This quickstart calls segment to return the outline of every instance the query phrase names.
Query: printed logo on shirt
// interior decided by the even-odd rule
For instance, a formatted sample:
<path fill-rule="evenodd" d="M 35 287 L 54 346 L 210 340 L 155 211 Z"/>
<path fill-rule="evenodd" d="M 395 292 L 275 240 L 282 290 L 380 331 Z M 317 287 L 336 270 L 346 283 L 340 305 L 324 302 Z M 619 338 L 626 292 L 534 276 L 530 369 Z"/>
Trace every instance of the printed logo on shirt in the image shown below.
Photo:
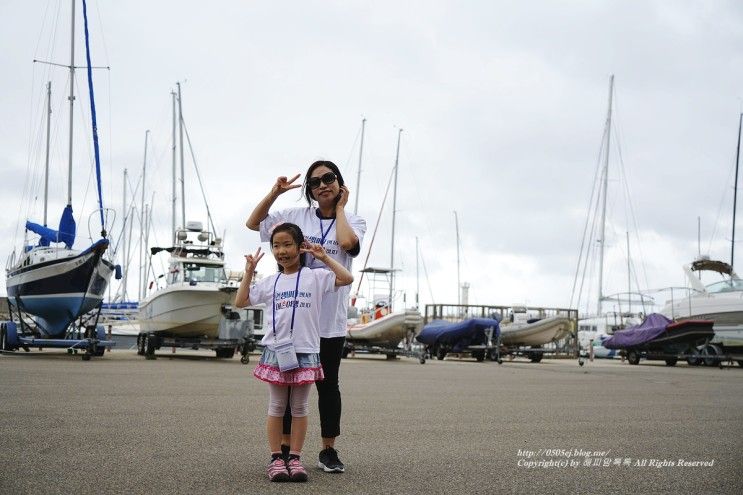
<path fill-rule="evenodd" d="M 334 255 L 338 255 L 340 251 L 338 241 L 334 239 L 328 239 L 326 238 L 324 242 L 323 246 L 328 254 L 332 256 Z M 307 235 L 305 239 L 314 244 L 321 244 L 323 240 L 319 237 L 314 235 Z"/>
<path fill-rule="evenodd" d="M 296 300 L 296 302 L 294 297 L 295 291 L 291 290 L 289 291 L 277 292 L 275 295 L 275 308 L 277 311 L 289 308 L 290 309 L 296 305 L 297 308 L 311 308 L 312 306 L 311 302 L 312 296 L 312 292 L 308 291 L 299 291 Z"/>

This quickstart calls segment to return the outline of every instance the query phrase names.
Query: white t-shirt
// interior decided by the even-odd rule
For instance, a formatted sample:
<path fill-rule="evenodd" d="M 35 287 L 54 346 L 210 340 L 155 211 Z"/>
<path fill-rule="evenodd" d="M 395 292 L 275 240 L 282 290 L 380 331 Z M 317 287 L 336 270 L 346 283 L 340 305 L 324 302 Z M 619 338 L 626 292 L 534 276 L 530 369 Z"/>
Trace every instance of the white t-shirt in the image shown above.
<path fill-rule="evenodd" d="M 352 260 L 358 253 L 351 255 L 341 248 L 336 238 L 336 224 L 334 219 L 321 219 L 318 215 L 319 211 L 317 207 L 300 207 L 271 212 L 260 224 L 260 235 L 262 241 L 269 242 L 271 232 L 275 226 L 286 222 L 295 224 L 300 227 L 306 239 L 310 242 L 323 245 L 327 253 L 347 269 L 351 271 Z M 324 338 L 345 337 L 347 332 L 347 317 L 348 301 L 351 285 L 339 287 L 337 291 L 328 295 L 323 299 L 320 315 L 320 336 Z M 360 217 L 346 212 L 347 221 L 358 239 L 360 248 L 366 229 L 366 221 Z M 308 266 L 313 269 L 320 268 L 328 269 L 325 265 L 312 257 L 308 254 L 307 259 Z"/>
<path fill-rule="evenodd" d="M 336 293 L 335 274 L 327 270 L 311 270 L 304 268 L 299 272 L 288 275 L 281 273 L 261 279 L 250 291 L 250 304 L 266 303 L 266 332 L 261 343 L 274 351 L 274 341 L 280 341 L 291 336 L 296 352 L 305 353 L 319 353 L 320 335 L 319 331 L 321 303 L 324 299 Z M 299 273 L 299 283 L 297 287 L 297 277 Z M 292 316 L 294 319 L 292 331 Z"/>

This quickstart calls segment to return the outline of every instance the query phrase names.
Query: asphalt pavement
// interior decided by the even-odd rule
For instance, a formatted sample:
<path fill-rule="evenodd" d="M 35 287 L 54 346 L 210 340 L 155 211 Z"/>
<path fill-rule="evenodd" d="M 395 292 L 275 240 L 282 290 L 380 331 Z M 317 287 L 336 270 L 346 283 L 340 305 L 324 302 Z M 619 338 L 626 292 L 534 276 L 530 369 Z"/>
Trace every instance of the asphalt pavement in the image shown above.
<path fill-rule="evenodd" d="M 660 362 L 644 362 L 636 366 L 609 360 L 578 365 L 576 360 L 545 360 L 537 364 L 524 361 L 497 363 L 451 358 L 419 364 L 416 359 L 356 355 L 341 363 L 343 402 L 342 435 L 335 444 L 348 470 L 343 474 L 326 474 L 314 468 L 320 447 L 316 392 L 312 391 L 310 425 L 303 460 L 311 475 L 308 484 L 268 483 L 264 469 L 268 459 L 265 426 L 267 387 L 250 375 L 258 356 L 245 366 L 238 359 L 219 360 L 201 351 L 159 352 L 157 360 L 146 360 L 131 351 L 117 350 L 88 362 L 60 351 L 0 354 L 0 493 L 25 494 L 69 493 L 288 494 L 614 493 L 629 494 L 660 493 L 743 493 L 743 367 L 714 368 L 664 365 Z"/>

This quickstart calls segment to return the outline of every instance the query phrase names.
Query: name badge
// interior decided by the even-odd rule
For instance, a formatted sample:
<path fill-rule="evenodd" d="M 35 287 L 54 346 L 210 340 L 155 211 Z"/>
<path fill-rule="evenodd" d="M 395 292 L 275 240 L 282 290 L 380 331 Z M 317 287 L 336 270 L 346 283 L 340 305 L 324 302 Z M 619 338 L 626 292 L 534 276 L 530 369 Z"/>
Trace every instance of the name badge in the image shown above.
<path fill-rule="evenodd" d="M 276 342 L 275 346 L 275 351 L 280 371 L 284 372 L 298 368 L 299 366 L 295 349 L 292 341 L 288 339 Z"/>

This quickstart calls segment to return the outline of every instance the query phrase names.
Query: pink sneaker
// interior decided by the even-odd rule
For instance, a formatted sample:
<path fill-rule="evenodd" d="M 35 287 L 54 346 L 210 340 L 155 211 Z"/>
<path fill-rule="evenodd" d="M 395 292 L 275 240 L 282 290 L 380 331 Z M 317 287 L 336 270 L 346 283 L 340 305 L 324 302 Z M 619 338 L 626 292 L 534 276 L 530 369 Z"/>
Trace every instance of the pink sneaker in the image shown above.
<path fill-rule="evenodd" d="M 290 475 L 285 462 L 282 458 L 278 458 L 273 460 L 268 464 L 267 471 L 268 477 L 271 482 L 285 482 L 290 480 Z"/>
<path fill-rule="evenodd" d="M 308 480 L 308 476 L 307 472 L 301 462 L 298 458 L 290 458 L 286 465 L 289 472 L 291 482 L 305 482 Z"/>

